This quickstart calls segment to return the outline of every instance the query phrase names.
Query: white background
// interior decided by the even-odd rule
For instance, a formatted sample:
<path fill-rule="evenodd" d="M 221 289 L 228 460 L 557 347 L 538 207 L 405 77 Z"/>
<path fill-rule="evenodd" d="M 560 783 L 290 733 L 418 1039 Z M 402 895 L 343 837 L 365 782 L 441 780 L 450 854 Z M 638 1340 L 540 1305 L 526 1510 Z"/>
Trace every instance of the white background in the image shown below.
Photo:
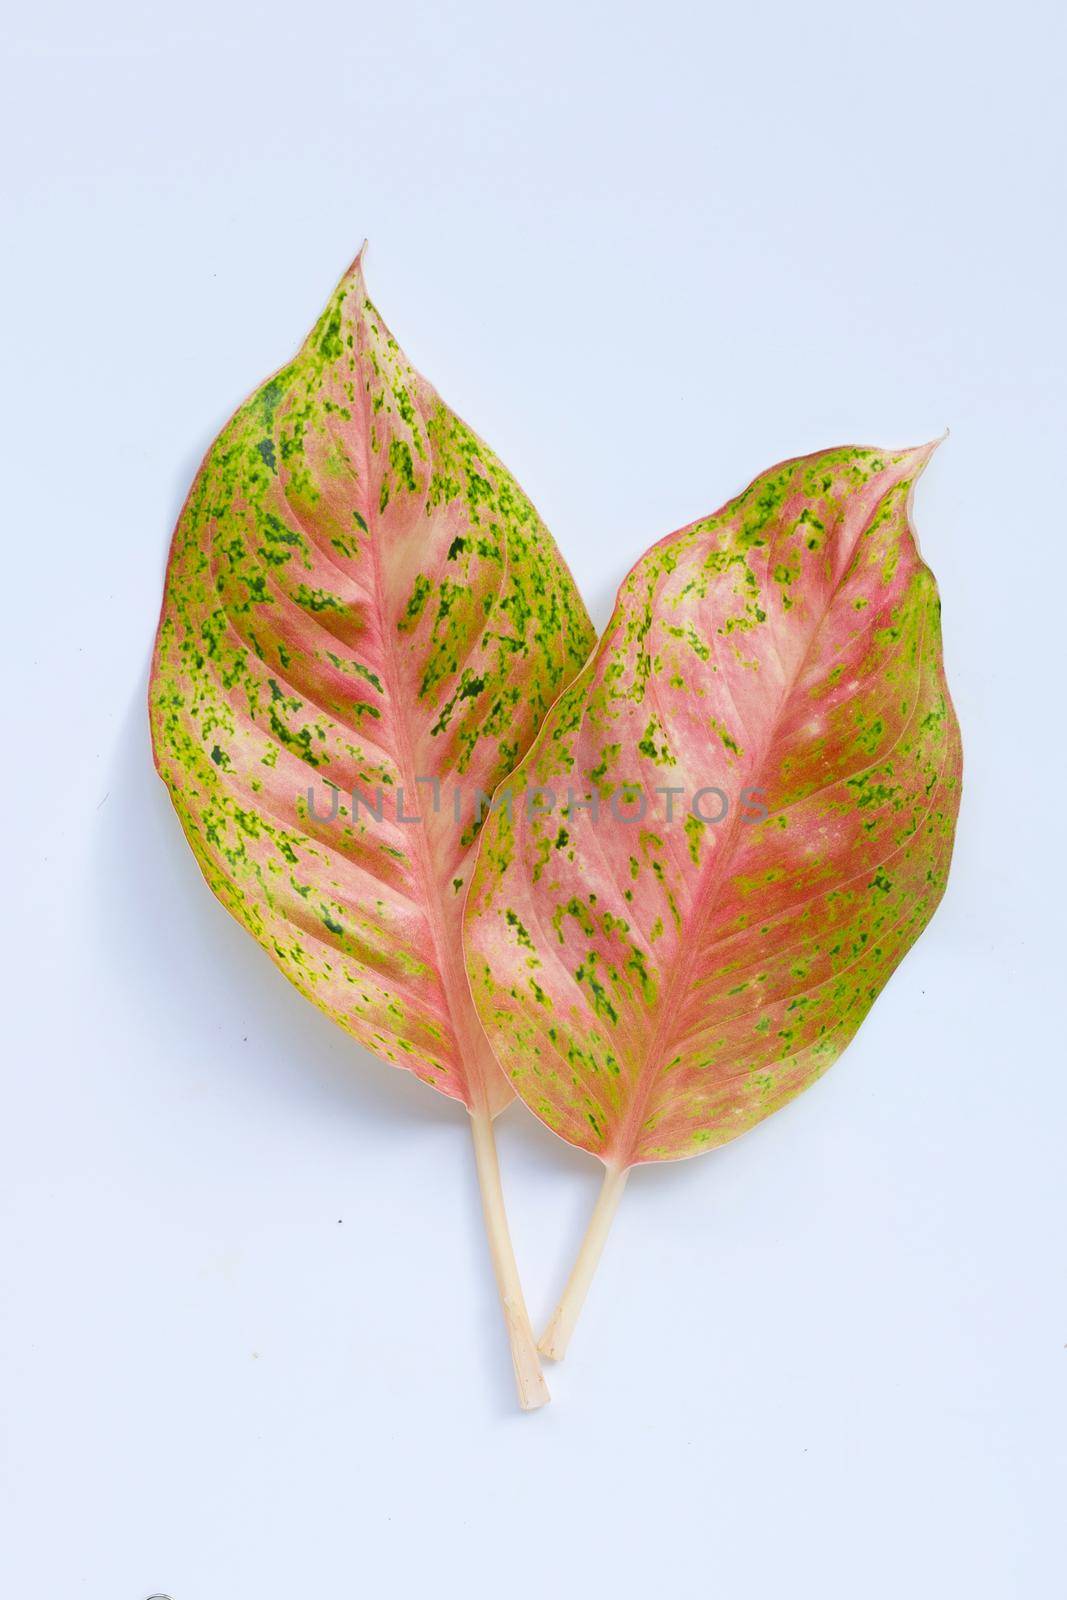
<path fill-rule="evenodd" d="M 69 4 L 21 6 L 5 25 L 3 332 L 5 811 L 2 1388 L 6 1451 L 0 1589 L 14 1600 L 302 1600 L 306 1597 L 712 1593 L 740 1600 L 1054 1599 L 1063 1593 L 1065 1076 L 1062 1039 L 1064 496 L 1063 11 L 1057 4 L 540 4 Z M 942 584 L 948 668 L 964 731 L 968 775 L 953 876 L 945 903 L 834 1071 L 801 1100 L 722 1153 L 634 1175 L 586 1312 L 545 1412 L 516 1414 L 462 1111 L 362 1052 L 291 990 L 202 884 L 149 760 L 143 700 L 169 532 L 198 459 L 234 404 L 291 354 L 366 233 L 370 290 L 413 360 L 510 465 L 549 521 L 601 625 L 622 572 L 652 539 L 713 508 L 776 459 L 836 443 L 913 444 L 952 428 L 917 494 L 921 543 Z M 498 1124 L 513 1226 L 534 1320 L 549 1311 L 583 1226 L 600 1171 L 513 1106 Z"/>

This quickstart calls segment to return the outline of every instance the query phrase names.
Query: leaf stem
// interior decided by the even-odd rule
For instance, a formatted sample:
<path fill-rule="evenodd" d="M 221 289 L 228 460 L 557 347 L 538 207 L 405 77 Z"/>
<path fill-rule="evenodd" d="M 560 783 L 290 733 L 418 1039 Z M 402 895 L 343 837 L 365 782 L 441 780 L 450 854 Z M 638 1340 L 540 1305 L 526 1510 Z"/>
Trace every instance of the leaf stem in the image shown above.
<path fill-rule="evenodd" d="M 472 1108 L 470 1114 L 477 1169 L 489 1246 L 509 1339 L 520 1404 L 523 1410 L 533 1410 L 549 1402 L 550 1396 L 541 1367 L 520 1281 L 506 1216 L 492 1118 L 486 1106 Z"/>
<path fill-rule="evenodd" d="M 598 1264 L 627 1180 L 629 1169 L 608 1167 L 590 1222 L 562 1297 L 539 1342 L 538 1348 L 546 1358 L 558 1361 L 564 1358 L 579 1315 Z"/>

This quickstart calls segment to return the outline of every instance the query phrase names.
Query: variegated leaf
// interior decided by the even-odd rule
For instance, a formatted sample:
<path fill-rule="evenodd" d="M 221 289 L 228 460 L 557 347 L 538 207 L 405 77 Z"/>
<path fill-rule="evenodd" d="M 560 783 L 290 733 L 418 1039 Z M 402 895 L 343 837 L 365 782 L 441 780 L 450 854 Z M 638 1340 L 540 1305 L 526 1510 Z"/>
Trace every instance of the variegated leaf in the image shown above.
<path fill-rule="evenodd" d="M 507 469 L 412 368 L 368 298 L 357 258 L 297 356 L 242 405 L 211 447 L 194 483 L 174 534 L 149 693 L 155 759 L 210 887 L 302 993 L 378 1055 L 470 1106 L 487 1101 L 493 1110 L 510 1098 L 474 1014 L 460 954 L 461 916 L 477 832 L 479 791 L 490 793 L 521 757 L 551 704 L 587 658 L 594 639 L 581 599 L 549 533 Z"/>
<path fill-rule="evenodd" d="M 732 1139 L 781 1106 L 820 1075 L 844 1049 L 898 962 L 926 925 L 944 890 L 960 793 L 961 745 L 943 671 L 938 595 L 908 523 L 911 486 L 933 447 L 893 453 L 847 447 L 779 465 L 718 512 L 656 544 L 628 575 L 597 654 L 550 714 L 511 789 L 512 815 L 501 805 L 485 830 L 466 917 L 468 968 L 481 1018 L 512 1084 L 547 1126 L 619 1171 L 634 1163 L 688 1156 Z"/>

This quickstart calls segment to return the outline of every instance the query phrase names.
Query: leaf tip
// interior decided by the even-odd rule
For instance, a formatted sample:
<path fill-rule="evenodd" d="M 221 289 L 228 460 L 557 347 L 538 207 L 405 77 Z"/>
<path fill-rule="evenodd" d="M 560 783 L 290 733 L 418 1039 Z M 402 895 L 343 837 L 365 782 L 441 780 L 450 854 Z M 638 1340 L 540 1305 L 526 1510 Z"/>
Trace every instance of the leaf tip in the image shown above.
<path fill-rule="evenodd" d="M 914 502 L 915 486 L 934 453 L 949 436 L 949 430 L 947 426 L 941 435 L 921 446 L 915 447 L 903 453 L 907 459 L 907 476 L 909 480 L 907 492 L 907 513 L 912 536 L 917 554 L 922 560 L 922 550 L 914 523 Z"/>
<path fill-rule="evenodd" d="M 368 241 L 365 237 L 356 255 L 345 272 L 343 281 L 359 279 L 363 278 L 363 265 L 368 245 Z"/>
<path fill-rule="evenodd" d="M 949 430 L 947 426 L 941 435 L 920 446 L 914 447 L 904 453 L 908 457 L 913 481 L 921 474 L 929 462 L 934 453 L 945 441 L 949 436 Z"/>

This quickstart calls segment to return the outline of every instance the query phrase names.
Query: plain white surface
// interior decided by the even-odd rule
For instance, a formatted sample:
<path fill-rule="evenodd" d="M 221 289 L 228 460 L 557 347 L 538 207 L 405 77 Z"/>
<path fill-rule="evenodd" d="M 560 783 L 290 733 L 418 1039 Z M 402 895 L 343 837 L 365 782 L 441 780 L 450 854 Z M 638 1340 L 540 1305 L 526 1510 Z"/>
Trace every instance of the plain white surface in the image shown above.
<path fill-rule="evenodd" d="M 1063 225 L 1063 9 L 1057 5 L 613 5 L 103 4 L 21 7 L 6 24 L 3 452 L 7 568 L 4 1198 L 2 1380 L 6 1457 L 0 1591 L 19 1600 L 293 1600 L 307 1596 L 659 1594 L 1052 1600 L 1063 1592 L 1065 1079 L 1062 1045 Z M 199 456 L 229 412 L 300 340 L 365 233 L 370 289 L 413 360 L 508 462 L 547 518 L 601 624 L 621 574 L 651 540 L 717 505 L 775 459 L 835 443 L 910 444 L 953 429 L 918 491 L 919 534 L 942 587 L 948 666 L 966 740 L 967 783 L 947 901 L 836 1068 L 796 1104 L 718 1155 L 634 1175 L 567 1365 L 549 1371 L 556 1401 L 537 1416 L 516 1415 L 462 1112 L 360 1051 L 291 989 L 205 889 L 149 763 L 143 697 L 169 531 Z M 548 1313 L 592 1203 L 599 1169 L 513 1107 L 498 1124 L 514 1233 L 535 1320 Z"/>

